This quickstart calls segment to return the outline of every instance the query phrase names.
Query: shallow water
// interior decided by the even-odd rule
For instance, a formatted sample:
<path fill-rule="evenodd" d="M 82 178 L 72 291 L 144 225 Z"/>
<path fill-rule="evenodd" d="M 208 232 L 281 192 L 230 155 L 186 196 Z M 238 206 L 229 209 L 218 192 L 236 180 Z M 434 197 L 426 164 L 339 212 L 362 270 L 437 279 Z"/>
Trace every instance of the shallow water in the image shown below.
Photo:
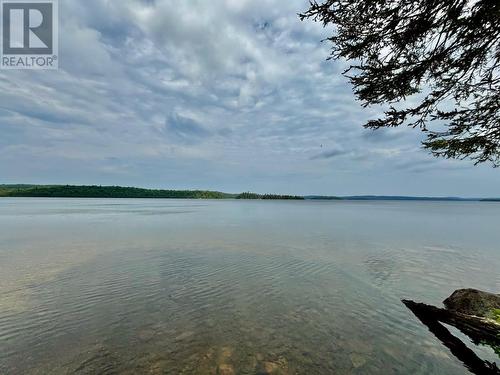
<path fill-rule="evenodd" d="M 437 305 L 456 288 L 470 287 L 500 292 L 500 204 L 465 202 L 324 202 L 47 199 L 0 199 L 0 374 L 130 373 L 207 374 L 251 374 L 271 372 L 278 374 L 373 374 L 467 374 L 467 370 L 427 331 L 399 301 L 404 297 Z M 489 348 L 475 348 L 483 359 L 499 360 Z"/>

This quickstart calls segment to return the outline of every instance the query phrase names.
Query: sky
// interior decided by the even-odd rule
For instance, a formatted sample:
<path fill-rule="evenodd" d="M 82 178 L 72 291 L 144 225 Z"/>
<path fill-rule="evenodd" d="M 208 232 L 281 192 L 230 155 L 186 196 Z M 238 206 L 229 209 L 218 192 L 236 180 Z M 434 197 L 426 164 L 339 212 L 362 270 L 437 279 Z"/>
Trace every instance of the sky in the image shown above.
<path fill-rule="evenodd" d="M 180 189 L 209 189 L 230 192 L 252 191 L 261 193 L 347 195 L 371 194 L 390 195 L 500 197 L 500 170 L 487 165 L 475 166 L 469 161 L 436 159 L 421 147 L 422 134 L 418 129 L 402 128 L 375 131 L 363 129 L 364 122 L 380 114 L 383 108 L 364 108 L 356 101 L 347 79 L 341 75 L 346 62 L 328 61 L 329 44 L 320 42 L 332 31 L 312 22 L 301 22 L 296 14 L 307 9 L 308 2 L 300 0 L 119 0 L 62 0 L 59 7 L 59 71 L 0 71 L 0 183 L 81 184 L 114 185 Z"/>

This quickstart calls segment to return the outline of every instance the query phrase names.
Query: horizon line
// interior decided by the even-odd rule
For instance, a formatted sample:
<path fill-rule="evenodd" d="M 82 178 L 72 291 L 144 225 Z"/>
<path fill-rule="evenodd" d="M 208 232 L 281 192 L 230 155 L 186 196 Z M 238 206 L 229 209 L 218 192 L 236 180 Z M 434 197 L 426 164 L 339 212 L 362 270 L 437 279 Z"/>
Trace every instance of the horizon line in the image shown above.
<path fill-rule="evenodd" d="M 252 193 L 260 195 L 272 194 L 277 195 L 286 195 L 302 197 L 308 200 L 332 200 L 336 199 L 341 200 L 423 200 L 448 201 L 452 200 L 459 201 L 500 201 L 499 197 L 466 197 L 451 195 L 447 196 L 431 195 L 430 196 L 422 195 L 388 194 L 390 195 L 378 194 L 364 194 L 342 195 L 318 194 L 305 194 L 271 193 L 257 193 L 249 191 L 245 191 L 240 193 L 228 193 L 220 190 L 202 189 L 195 189 L 189 188 L 185 189 L 159 188 L 146 188 L 134 186 L 114 185 L 82 184 L 40 184 L 18 183 L 1 183 L 0 187 L 9 187 L 13 188 L 18 187 L 83 187 L 122 188 L 139 189 L 149 191 L 188 191 L 190 192 L 201 191 L 226 194 L 231 195 L 237 195 L 245 193 Z"/>

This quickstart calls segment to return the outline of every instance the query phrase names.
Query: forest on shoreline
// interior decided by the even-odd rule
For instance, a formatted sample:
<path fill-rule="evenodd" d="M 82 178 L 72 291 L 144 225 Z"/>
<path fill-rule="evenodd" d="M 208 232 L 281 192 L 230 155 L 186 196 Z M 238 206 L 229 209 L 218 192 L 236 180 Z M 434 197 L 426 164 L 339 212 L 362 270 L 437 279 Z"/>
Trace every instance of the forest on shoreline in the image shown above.
<path fill-rule="evenodd" d="M 135 198 L 158 199 L 227 199 L 250 200 L 293 200 L 326 201 L 338 200 L 343 201 L 450 201 L 465 202 L 469 201 L 476 202 L 500 202 L 500 198 L 470 198 L 448 197 L 423 197 L 401 196 L 375 196 L 371 195 L 365 196 L 328 196 L 310 195 L 306 196 L 271 194 L 260 194 L 249 192 L 237 194 L 206 190 L 182 190 L 148 189 L 132 187 L 110 186 L 45 185 L 5 185 L 0 185 L 0 197 L 65 198 Z"/>
<path fill-rule="evenodd" d="M 110 186 L 86 186 L 64 185 L 0 185 L 0 197 L 35 197 L 58 198 L 137 198 L 160 199 L 251 199 L 274 200 L 303 200 L 303 197 L 287 195 L 246 193 L 236 194 L 225 193 L 216 191 L 200 190 L 177 190 L 145 189 L 132 187 Z"/>

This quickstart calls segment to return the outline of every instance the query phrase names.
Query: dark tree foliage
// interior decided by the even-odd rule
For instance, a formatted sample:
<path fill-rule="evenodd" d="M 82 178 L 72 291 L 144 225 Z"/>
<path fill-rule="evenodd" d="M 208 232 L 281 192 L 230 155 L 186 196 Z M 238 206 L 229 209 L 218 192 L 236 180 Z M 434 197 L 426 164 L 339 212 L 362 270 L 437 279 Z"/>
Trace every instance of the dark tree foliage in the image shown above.
<path fill-rule="evenodd" d="M 70 198 L 148 198 L 191 199 L 222 199 L 233 198 L 233 195 L 219 192 L 209 191 L 169 190 L 156 190 L 114 186 L 72 186 L 68 185 L 54 186 L 20 185 L 4 185 L 0 187 L 0 196 L 15 197 L 47 197 Z"/>
<path fill-rule="evenodd" d="M 67 198 L 147 198 L 170 199 L 250 199 L 277 200 L 302 200 L 305 198 L 298 196 L 268 194 L 262 195 L 253 193 L 231 194 L 214 191 L 190 190 L 168 190 L 146 189 L 131 187 L 109 186 L 84 186 L 62 185 L 0 185 L 0 197 L 26 197 Z"/>
<path fill-rule="evenodd" d="M 305 198 L 300 196 L 287 195 L 267 194 L 262 195 L 260 194 L 259 194 L 247 192 L 240 194 L 235 198 L 237 199 L 248 200 L 305 200 Z"/>
<path fill-rule="evenodd" d="M 471 158 L 477 163 L 490 161 L 496 166 L 500 166 L 500 0 L 328 0 L 320 3 L 312 1 L 308 11 L 300 15 L 301 19 L 311 19 L 333 27 L 333 36 L 327 39 L 333 44 L 330 59 L 346 59 L 353 64 L 343 73 L 350 79 L 356 95 L 365 107 L 374 104 L 385 104 L 389 106 L 383 118 L 370 121 L 364 127 L 374 129 L 404 125 L 421 128 L 428 135 L 424 145 L 435 155 L 450 158 Z M 410 96 L 418 100 L 405 108 L 395 104 L 404 101 Z M 429 127 L 430 121 L 436 121 L 432 131 Z"/>

